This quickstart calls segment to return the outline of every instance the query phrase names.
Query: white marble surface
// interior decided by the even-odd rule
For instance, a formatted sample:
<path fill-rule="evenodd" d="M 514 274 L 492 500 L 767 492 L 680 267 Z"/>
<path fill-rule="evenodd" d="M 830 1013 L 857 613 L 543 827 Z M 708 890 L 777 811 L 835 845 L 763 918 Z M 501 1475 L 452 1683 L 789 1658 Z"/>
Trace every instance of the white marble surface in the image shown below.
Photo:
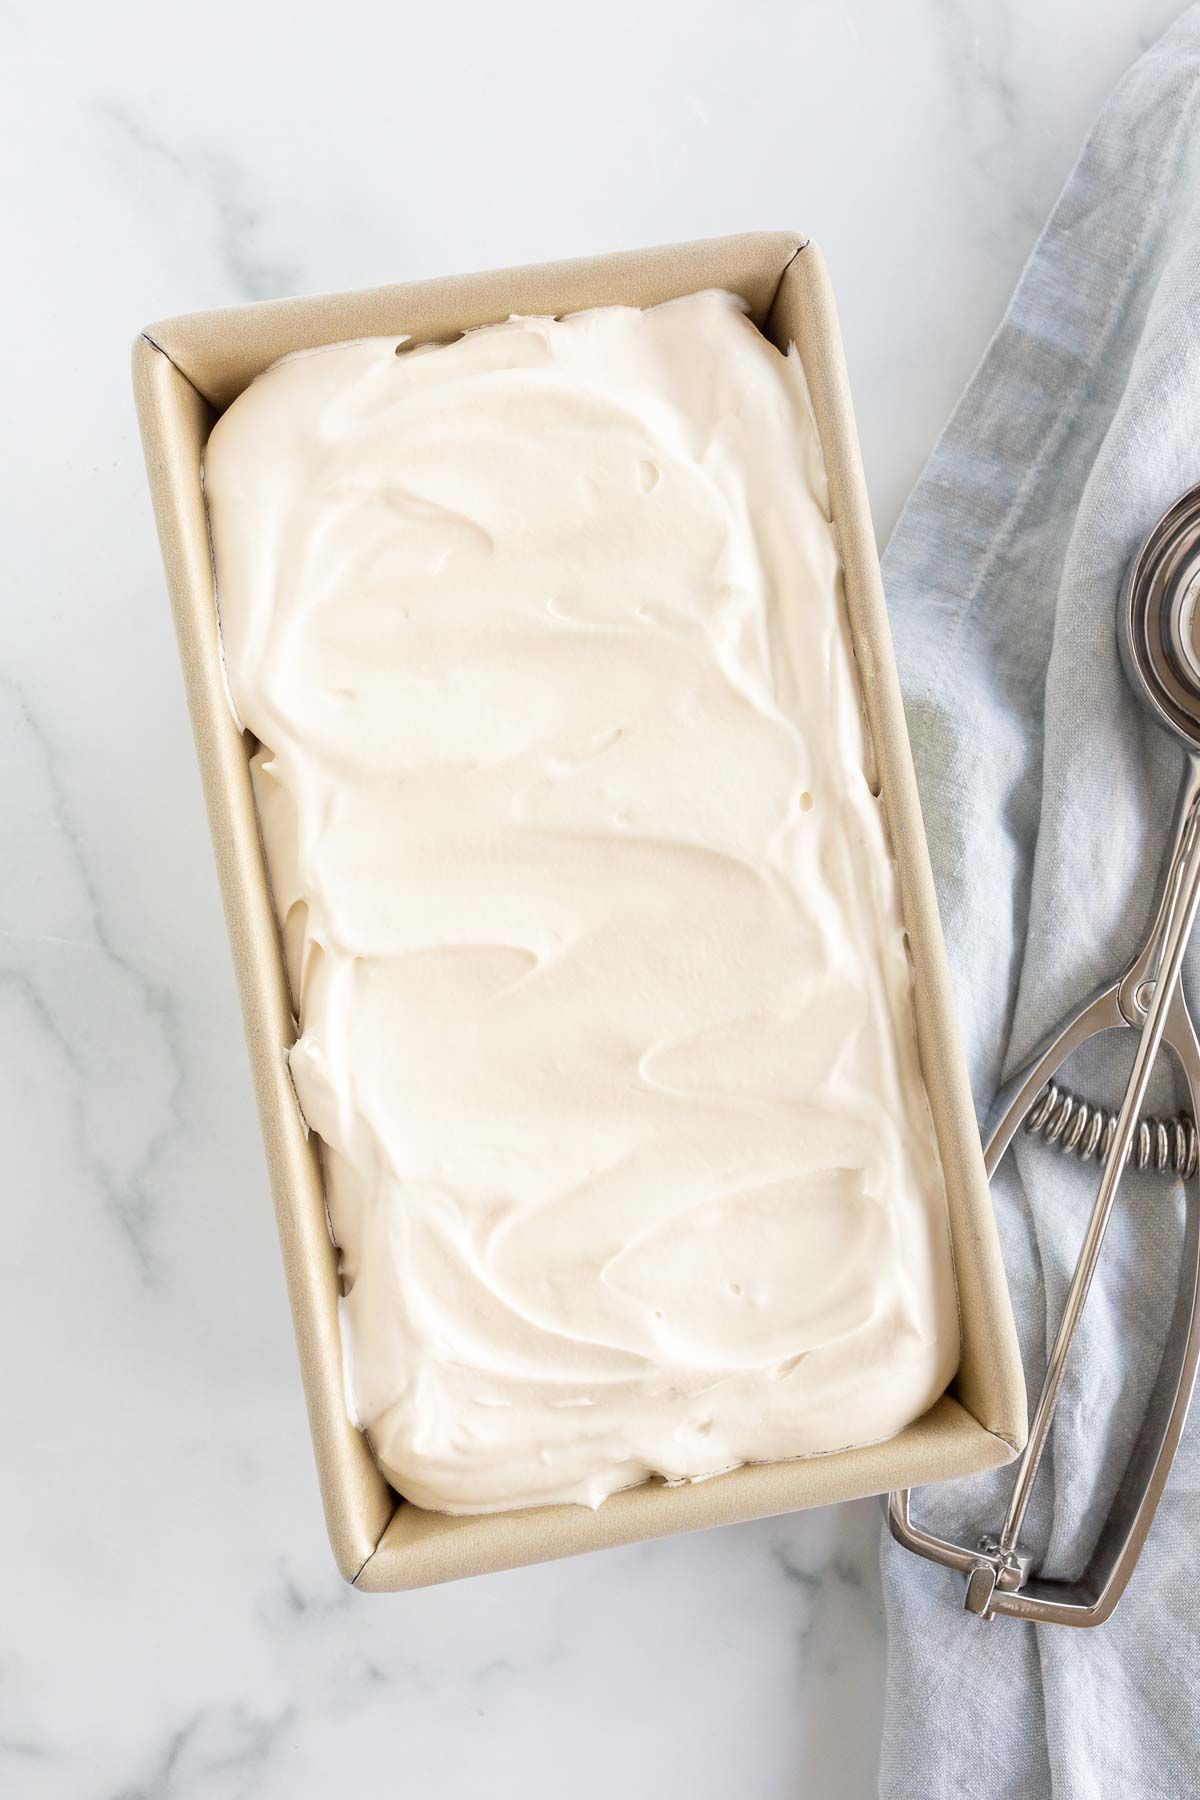
<path fill-rule="evenodd" d="M 224 937 L 129 398 L 126 347 L 139 324 L 175 309 L 758 227 L 800 225 L 823 243 L 838 289 L 877 520 L 885 532 L 1000 310 L 1104 90 L 1177 10 L 1172 0 L 824 0 L 824 4 L 619 0 L 586 10 L 544 0 L 434 8 L 212 0 L 204 7 L 3 4 L 7 471 L 0 688 L 4 767 L 0 910 L 0 1094 L 7 1277 L 0 1315 L 0 1792 L 17 1800 L 302 1800 L 331 1793 L 442 1799 L 646 1796 L 855 1799 L 873 1791 L 884 1665 L 872 1503 L 628 1550 L 406 1597 L 362 1598 L 339 1585 L 325 1546 Z"/>

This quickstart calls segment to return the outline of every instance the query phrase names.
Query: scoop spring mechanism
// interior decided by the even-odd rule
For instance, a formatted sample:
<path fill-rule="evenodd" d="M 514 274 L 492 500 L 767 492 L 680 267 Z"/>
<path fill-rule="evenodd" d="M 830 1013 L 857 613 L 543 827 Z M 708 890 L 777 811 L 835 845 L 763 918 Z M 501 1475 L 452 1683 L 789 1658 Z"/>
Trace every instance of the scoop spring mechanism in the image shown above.
<path fill-rule="evenodd" d="M 1099 1626 L 1110 1616 L 1128 1585 L 1164 1490 L 1200 1368 L 1200 1196 L 1196 1120 L 1200 1118 L 1200 1042 L 1179 981 L 1184 957 L 1200 905 L 1200 493 L 1200 486 L 1182 496 L 1156 524 L 1129 565 L 1118 607 L 1118 645 L 1134 694 L 1187 753 L 1157 906 L 1143 945 L 1126 970 L 1071 1013 L 999 1094 L 983 1156 L 990 1180 L 1021 1127 L 1084 1161 L 1103 1160 L 1102 1175 L 1086 1227 L 1002 1525 L 968 1546 L 935 1536 L 913 1521 L 909 1489 L 890 1495 L 887 1518 L 893 1535 L 904 1547 L 965 1577 L 965 1608 L 986 1621 L 1001 1616 L 1081 1627 Z M 1047 1576 L 1020 1546 L 1022 1529 L 1062 1389 L 1066 1366 L 1094 1277 L 1120 1183 L 1130 1165 L 1184 1178 L 1184 1206 L 1180 1277 L 1156 1384 L 1122 1482 L 1083 1575 L 1071 1582 Z M 1056 1078 L 1071 1055 L 1097 1034 L 1126 1030 L 1134 1034 L 1133 1066 L 1116 1112 L 1083 1101 Z M 1155 1059 L 1163 1047 L 1170 1052 L 1186 1092 L 1187 1108 L 1170 1120 L 1142 1116 Z"/>
<path fill-rule="evenodd" d="M 1086 1164 L 1096 1158 L 1106 1162 L 1116 1131 L 1117 1113 L 1087 1100 L 1052 1080 L 1045 1085 L 1025 1120 L 1025 1131 Z M 1200 1163 L 1200 1140 L 1192 1114 L 1182 1111 L 1170 1118 L 1143 1116 L 1131 1141 L 1126 1161 L 1143 1173 L 1148 1171 L 1174 1179 L 1191 1179 Z"/>

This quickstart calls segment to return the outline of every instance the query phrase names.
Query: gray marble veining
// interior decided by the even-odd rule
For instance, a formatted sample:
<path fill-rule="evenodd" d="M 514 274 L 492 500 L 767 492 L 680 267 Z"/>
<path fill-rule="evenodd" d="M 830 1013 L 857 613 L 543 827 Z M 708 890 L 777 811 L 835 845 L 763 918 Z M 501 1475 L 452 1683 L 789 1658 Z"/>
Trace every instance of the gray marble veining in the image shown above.
<path fill-rule="evenodd" d="M 335 1792 L 425 1800 L 687 1795 L 693 1800 L 861 1800 L 874 1789 L 883 1661 L 873 1503 L 610 1553 L 394 1599 L 359 1597 L 338 1582 L 324 1541 L 233 988 L 129 398 L 125 346 L 147 319 L 192 307 L 758 227 L 801 225 L 824 245 L 839 293 L 877 520 L 885 531 L 994 322 L 1102 93 L 1176 9 L 1160 0 L 870 0 L 808 8 L 753 0 L 731 21 L 712 7 L 613 0 L 602 19 L 541 1 L 402 16 L 375 0 L 327 11 L 211 0 L 201 14 L 116 0 L 107 8 L 13 0 L 0 13 L 8 79 L 4 122 L 9 386 L 0 681 L 4 846 L 0 867 L 0 1118 L 6 1155 L 0 1558 L 0 1792 L 17 1800 L 299 1800 Z"/>

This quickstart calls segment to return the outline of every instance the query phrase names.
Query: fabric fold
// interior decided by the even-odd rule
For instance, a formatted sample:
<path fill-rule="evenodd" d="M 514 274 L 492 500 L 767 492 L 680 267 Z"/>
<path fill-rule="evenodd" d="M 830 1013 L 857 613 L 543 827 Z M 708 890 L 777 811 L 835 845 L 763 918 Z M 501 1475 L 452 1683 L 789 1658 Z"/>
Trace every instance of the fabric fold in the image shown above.
<path fill-rule="evenodd" d="M 900 518 L 883 563 L 902 683 L 977 1108 L 985 1120 L 997 1089 L 1068 1009 L 1125 965 L 1147 929 L 1167 840 L 1182 755 L 1139 706 L 1119 666 L 1114 609 L 1129 556 L 1167 505 L 1200 479 L 1200 7 L 1193 7 L 1130 71 L 1110 98 L 1033 253 L 1009 310 Z M 1116 1616 L 1096 1633 L 979 1620 L 963 1612 L 961 1582 L 883 1540 L 889 1662 L 880 1793 L 892 1797 L 1052 1795 L 1059 1800 L 1194 1793 L 1200 1702 L 1193 1672 L 1200 1629 L 1187 1578 L 1200 1521 L 1200 1459 L 1195 1428 L 1186 1433 L 1146 1551 Z M 1182 1194 L 1164 1178 L 1134 1175 L 1122 1189 L 1026 1533 L 1048 1574 L 1071 1576 L 1082 1568 L 1120 1480 L 1152 1389 L 1178 1273 Z M 1032 1394 L 1036 1391 L 1099 1177 L 1022 1136 L 992 1187 Z M 1000 1521 L 1012 1476 L 1004 1471 L 914 1497 L 921 1522 L 966 1542 Z M 1064 1072 L 1070 1087 L 1111 1106 L 1119 1097 L 1133 1047 L 1116 1037 L 1097 1042 Z M 1159 1069 L 1151 1095 L 1156 1112 L 1177 1105 L 1171 1071 Z M 1191 1004 L 1200 1004 L 1200 953 L 1192 947 L 1184 979 Z"/>

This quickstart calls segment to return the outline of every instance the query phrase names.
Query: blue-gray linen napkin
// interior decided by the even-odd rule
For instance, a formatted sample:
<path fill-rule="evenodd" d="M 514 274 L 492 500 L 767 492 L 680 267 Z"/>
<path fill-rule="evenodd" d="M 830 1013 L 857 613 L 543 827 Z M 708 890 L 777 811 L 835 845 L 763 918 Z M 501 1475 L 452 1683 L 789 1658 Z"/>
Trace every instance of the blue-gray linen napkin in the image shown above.
<path fill-rule="evenodd" d="M 1193 7 L 1128 73 L 1106 106 L 1031 258 L 1005 319 L 910 499 L 885 555 L 884 570 L 915 757 L 976 1102 L 983 1119 L 999 1086 L 1063 1013 L 1129 960 L 1149 922 L 1182 756 L 1139 707 L 1118 664 L 1114 607 L 1128 559 L 1157 516 L 1200 477 L 1200 7 Z M 1200 1419 L 1186 1433 L 1144 1557 L 1113 1620 L 1095 1632 L 982 1621 L 962 1611 L 962 1581 L 884 1541 L 888 1673 L 880 1793 L 887 1800 L 1041 1800 L 1180 1800 L 1200 1793 Z M 1182 1195 L 1173 1182 L 1142 1174 L 1122 1189 L 1028 1530 L 1048 1574 L 1077 1574 L 1102 1522 L 1143 1414 L 1177 1277 Z M 1036 1389 L 1098 1178 L 1032 1139 L 1021 1138 L 992 1188 L 1031 1389 Z M 967 1543 L 1000 1520 L 1011 1470 L 916 1495 L 920 1520 Z M 1110 1105 L 1118 1099 L 1131 1048 L 1112 1036 L 1070 1065 L 1068 1082 Z M 1200 954 L 1194 945 L 1184 979 L 1194 1010 L 1200 998 Z M 1159 1110 L 1174 1110 L 1175 1084 L 1163 1071 L 1151 1096 Z"/>

